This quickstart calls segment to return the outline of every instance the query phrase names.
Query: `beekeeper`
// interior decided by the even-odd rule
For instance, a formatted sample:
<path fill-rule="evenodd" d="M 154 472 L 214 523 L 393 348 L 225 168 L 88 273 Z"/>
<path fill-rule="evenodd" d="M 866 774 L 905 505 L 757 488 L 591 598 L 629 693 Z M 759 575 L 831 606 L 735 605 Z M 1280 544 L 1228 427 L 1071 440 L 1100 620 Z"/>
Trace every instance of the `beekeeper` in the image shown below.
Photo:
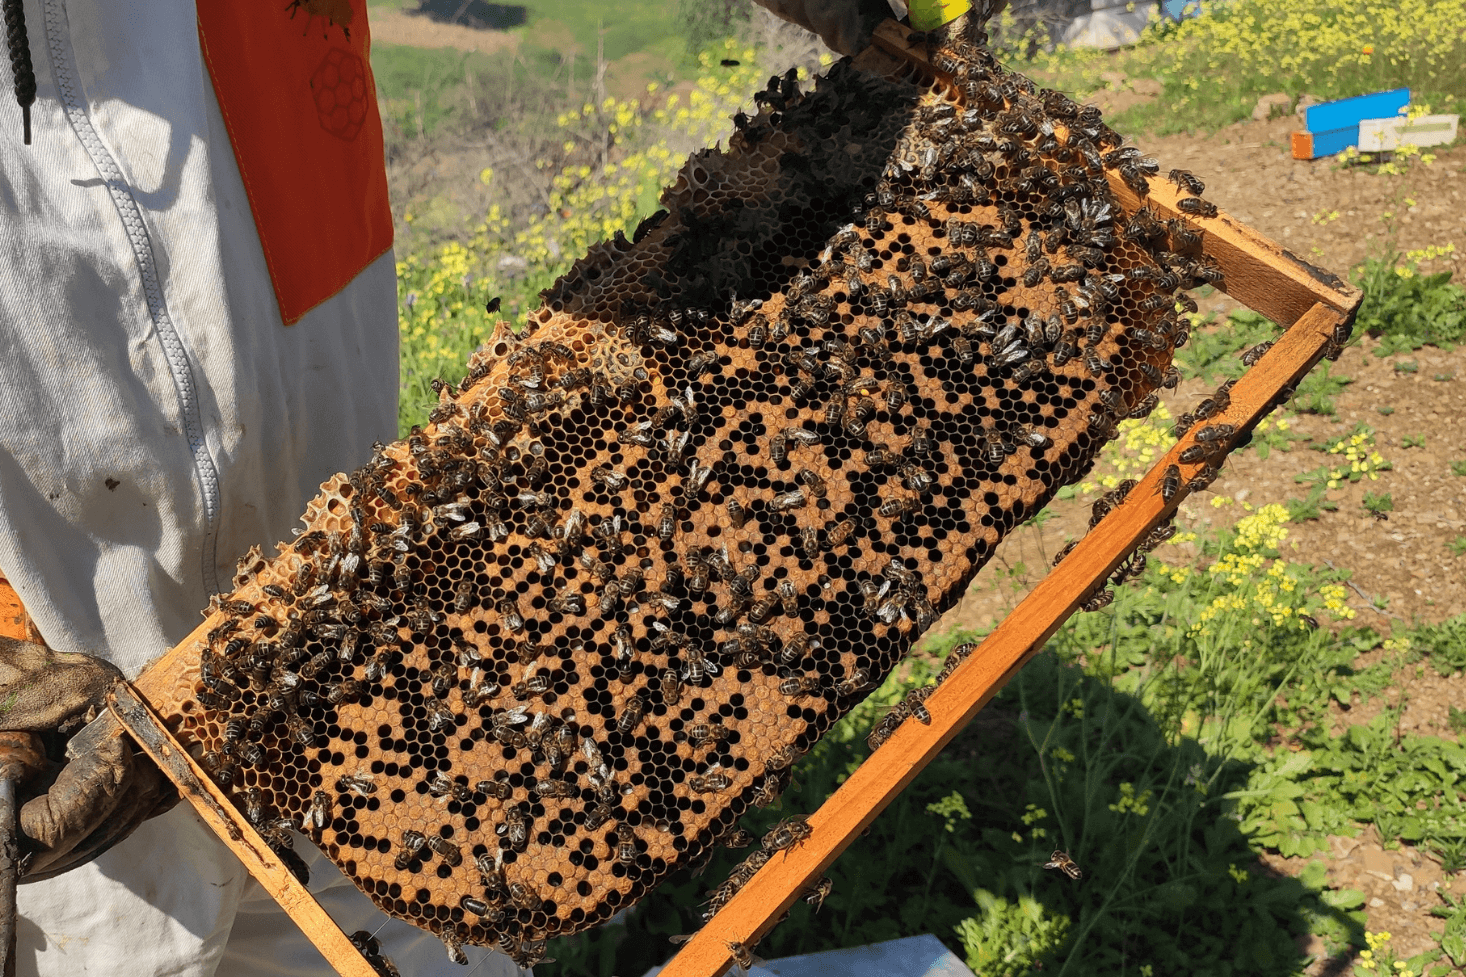
<path fill-rule="evenodd" d="M 0 605 L 35 643 L 0 641 L 0 729 L 44 732 L 53 750 L 95 710 L 112 675 L 131 677 L 195 628 L 210 596 L 227 590 L 235 561 L 252 545 L 283 540 L 323 479 L 368 459 L 372 440 L 395 438 L 398 388 L 396 294 L 381 129 L 369 63 L 365 0 L 209 1 L 5 0 L 14 102 L 0 98 L 0 565 Z M 25 799 L 20 822 L 33 854 L 19 895 L 18 974 L 318 975 L 329 972 L 317 951 L 185 804 L 170 808 L 172 790 L 148 761 L 118 739 L 115 750 L 69 761 L 47 792 Z M 303 845 L 316 897 L 345 930 L 371 929 L 406 977 L 457 972 L 436 937 L 383 915 L 312 846 Z M 862 46 L 876 17 L 856 0 L 759 0 L 849 54 Z M 475 977 L 517 973 L 508 958 L 472 948 Z"/>

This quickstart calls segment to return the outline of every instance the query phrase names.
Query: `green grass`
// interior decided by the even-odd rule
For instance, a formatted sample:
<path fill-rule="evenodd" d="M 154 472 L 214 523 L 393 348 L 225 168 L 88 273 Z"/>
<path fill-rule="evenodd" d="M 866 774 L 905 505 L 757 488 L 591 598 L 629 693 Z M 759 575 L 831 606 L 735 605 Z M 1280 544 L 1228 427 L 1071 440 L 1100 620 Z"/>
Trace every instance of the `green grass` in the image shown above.
<path fill-rule="evenodd" d="M 1424 275 L 1417 272 L 1415 262 L 1401 263 L 1401 255 L 1392 254 L 1381 258 L 1370 258 L 1356 271 L 1355 280 L 1366 293 L 1356 321 L 1356 330 L 1382 339 L 1374 353 L 1382 357 L 1431 345 L 1449 350 L 1466 338 L 1466 290 L 1450 282 L 1451 272 Z M 1414 372 L 1419 368 L 1413 361 L 1395 363 L 1396 371 Z"/>
<path fill-rule="evenodd" d="M 1361 504 L 1364 509 L 1378 517 L 1395 510 L 1391 493 L 1381 493 L 1365 492 Z"/>

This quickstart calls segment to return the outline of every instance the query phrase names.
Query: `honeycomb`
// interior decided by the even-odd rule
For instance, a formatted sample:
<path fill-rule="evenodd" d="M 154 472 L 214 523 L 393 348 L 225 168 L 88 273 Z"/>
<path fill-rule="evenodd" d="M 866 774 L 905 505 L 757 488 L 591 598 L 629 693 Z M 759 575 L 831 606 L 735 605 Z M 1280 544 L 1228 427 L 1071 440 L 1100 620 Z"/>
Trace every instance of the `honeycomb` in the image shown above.
<path fill-rule="evenodd" d="M 383 911 L 440 935 L 456 959 L 462 944 L 497 944 L 525 965 L 542 957 L 545 939 L 587 929 L 633 903 L 668 873 L 741 836 L 739 815 L 777 799 L 797 758 L 892 669 L 917 637 L 960 596 L 1001 538 L 1088 470 L 1119 419 L 1147 414 L 1185 332 L 1177 295 L 1211 274 L 1191 224 L 1122 210 L 1106 181 L 1109 168 L 1142 194 L 1158 164 L 1126 146 L 1096 113 L 999 66 L 977 34 L 929 39 L 932 70 L 883 54 L 839 62 L 803 92 L 792 74 L 771 79 L 752 118 L 739 114 L 728 150 L 695 153 L 637 233 L 597 245 L 549 290 L 524 334 L 501 326 L 457 387 L 444 386 L 428 424 L 324 485 L 293 541 L 242 560 L 233 593 L 212 606 L 187 695 L 170 715 L 180 737 L 287 861 L 294 831 L 308 835 Z"/>

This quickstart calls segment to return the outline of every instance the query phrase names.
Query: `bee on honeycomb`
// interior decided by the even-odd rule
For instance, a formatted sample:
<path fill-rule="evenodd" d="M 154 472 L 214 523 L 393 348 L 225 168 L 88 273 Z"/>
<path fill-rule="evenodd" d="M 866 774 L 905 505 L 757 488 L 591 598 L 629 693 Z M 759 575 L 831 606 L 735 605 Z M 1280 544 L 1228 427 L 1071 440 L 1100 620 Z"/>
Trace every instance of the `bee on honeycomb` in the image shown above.
<path fill-rule="evenodd" d="M 723 151 L 695 152 L 636 235 L 596 246 L 550 289 L 523 335 L 502 329 L 474 356 L 463 384 L 443 387 L 429 423 L 328 484 L 304 516 L 305 530 L 269 560 L 254 550 L 212 616 L 179 732 L 258 823 L 300 826 L 386 912 L 438 934 L 450 946 L 496 943 L 529 966 L 549 939 L 599 924 L 675 870 L 742 834 L 736 821 L 751 806 L 775 802 L 796 759 L 870 690 L 959 595 L 1005 534 L 1084 474 L 1120 419 L 1148 410 L 1184 334 L 1176 290 L 1207 267 L 1192 231 L 1120 207 L 1106 171 L 1141 194 L 1159 165 L 1123 143 L 1098 114 L 1001 67 L 986 48 L 962 37 L 928 41 L 935 72 L 877 53 L 838 62 L 803 92 L 792 78 L 774 79 Z M 716 909 L 756 867 L 715 889 Z M 930 721 L 918 696 L 896 717 Z"/>

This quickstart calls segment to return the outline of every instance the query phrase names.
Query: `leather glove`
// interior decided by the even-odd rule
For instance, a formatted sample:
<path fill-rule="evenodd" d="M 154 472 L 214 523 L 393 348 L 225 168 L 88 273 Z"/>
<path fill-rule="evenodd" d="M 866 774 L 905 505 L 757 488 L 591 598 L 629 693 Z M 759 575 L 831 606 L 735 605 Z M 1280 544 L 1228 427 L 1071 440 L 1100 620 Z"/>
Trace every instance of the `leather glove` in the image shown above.
<path fill-rule="evenodd" d="M 891 9 L 886 0 L 755 0 L 784 20 L 789 21 L 815 33 L 831 48 L 845 55 L 855 55 L 869 45 L 873 30 L 883 18 L 891 16 Z"/>
<path fill-rule="evenodd" d="M 109 717 L 71 738 L 104 708 L 103 695 L 112 684 L 123 679 L 112 664 L 86 654 L 56 652 L 40 644 L 0 637 L 0 731 L 36 733 L 44 745 L 47 761 L 17 791 L 22 801 L 18 817 L 23 849 L 27 854 L 22 881 L 38 881 L 82 864 L 123 838 L 150 816 L 165 811 L 177 799 L 169 782 Z"/>

